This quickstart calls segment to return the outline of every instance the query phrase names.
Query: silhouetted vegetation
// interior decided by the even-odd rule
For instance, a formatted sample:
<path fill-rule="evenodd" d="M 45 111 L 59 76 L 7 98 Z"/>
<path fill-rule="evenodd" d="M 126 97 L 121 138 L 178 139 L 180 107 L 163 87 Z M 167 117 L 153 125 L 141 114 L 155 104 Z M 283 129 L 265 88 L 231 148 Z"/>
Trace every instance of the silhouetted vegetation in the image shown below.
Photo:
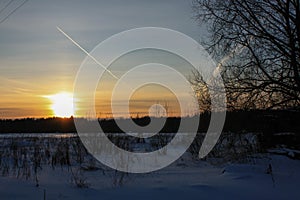
<path fill-rule="evenodd" d="M 253 110 L 251 111 L 233 111 L 227 112 L 226 119 L 223 131 L 226 132 L 260 132 L 268 134 L 283 132 L 292 132 L 296 133 L 300 132 L 300 125 L 298 122 L 300 118 L 300 111 L 296 110 Z M 0 120 L 0 133 L 75 133 L 76 129 L 73 118 L 46 118 L 36 119 L 32 118 L 18 119 L 4 119 Z M 129 119 L 98 119 L 102 129 L 105 133 L 124 133 L 117 125 L 116 120 L 130 121 Z M 177 132 L 181 120 L 187 119 L 189 118 L 169 117 L 160 132 L 163 133 L 172 133 Z M 200 115 L 200 119 L 198 132 L 206 132 L 210 121 L 210 112 L 205 112 Z M 144 126 L 150 123 L 150 117 L 144 117 L 142 118 L 136 118 L 132 120 L 139 125 Z M 81 120 L 89 120 L 81 118 Z"/>
<path fill-rule="evenodd" d="M 268 0 L 225 0 L 221 1 L 215 0 L 193 0 L 194 6 L 195 16 L 200 23 L 206 25 L 208 29 L 208 39 L 202 42 L 208 51 L 219 64 L 219 70 L 221 74 L 226 88 L 227 104 L 228 108 L 236 109 L 288 108 L 300 105 L 300 9 L 300 0 L 276 0 L 272 1 Z M 202 74 L 196 74 L 192 82 L 199 94 L 199 101 L 205 105 L 209 102 L 206 84 L 201 77 Z"/>
<path fill-rule="evenodd" d="M 299 146 L 300 142 L 299 143 L 300 123 L 299 125 L 300 113 L 298 110 L 254 110 L 250 111 L 233 111 L 227 112 L 226 121 L 222 132 L 244 133 L 249 132 L 261 134 L 261 141 L 267 146 L 271 146 L 274 144 L 282 143 L 294 146 Z M 25 119 L 10 119 L 0 120 L 0 133 L 76 133 L 76 129 L 73 118 L 55 118 L 39 119 L 27 118 Z M 122 120 L 126 122 L 130 119 L 99 119 L 99 124 L 105 133 L 124 133 L 117 125 L 116 120 Z M 167 133 L 177 133 L 181 121 L 189 118 L 169 117 L 160 132 L 160 134 Z M 210 121 L 210 112 L 201 113 L 198 132 L 202 133 L 206 132 Z M 142 118 L 136 118 L 132 120 L 139 125 L 145 126 L 150 123 L 150 117 L 144 117 Z M 277 133 L 294 133 L 289 135 L 287 134 L 283 135 Z M 158 135 L 152 137 L 160 137 L 159 133 Z M 89 120 L 83 118 L 79 120 Z M 164 144 L 169 143 L 166 140 Z"/>

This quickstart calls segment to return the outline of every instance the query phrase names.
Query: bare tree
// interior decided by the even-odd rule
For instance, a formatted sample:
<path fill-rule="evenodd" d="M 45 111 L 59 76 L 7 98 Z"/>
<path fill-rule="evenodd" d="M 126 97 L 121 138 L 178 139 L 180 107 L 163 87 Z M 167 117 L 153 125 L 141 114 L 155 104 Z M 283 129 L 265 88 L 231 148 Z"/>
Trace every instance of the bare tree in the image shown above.
<path fill-rule="evenodd" d="M 208 86 L 205 81 L 202 75 L 199 71 L 193 71 L 193 74 L 189 81 L 193 87 L 195 93 L 198 101 L 199 107 L 201 113 L 206 111 L 210 111 L 211 109 L 211 100 Z"/>
<path fill-rule="evenodd" d="M 221 71 L 225 84 L 229 106 L 237 109 L 274 108 L 299 107 L 300 102 L 300 11 L 299 0 L 194 0 L 194 7 L 197 19 L 208 26 L 210 38 L 205 44 L 209 52 L 213 55 L 215 59 L 220 61 L 219 67 Z M 203 83 L 200 78 L 194 75 L 193 83 L 198 89 L 202 87 Z"/>

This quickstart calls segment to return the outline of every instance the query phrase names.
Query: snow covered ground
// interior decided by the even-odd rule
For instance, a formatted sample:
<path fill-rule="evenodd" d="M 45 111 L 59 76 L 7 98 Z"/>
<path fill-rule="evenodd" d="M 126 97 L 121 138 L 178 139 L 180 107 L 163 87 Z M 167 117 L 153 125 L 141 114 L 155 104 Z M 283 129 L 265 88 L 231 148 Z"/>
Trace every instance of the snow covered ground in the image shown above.
<path fill-rule="evenodd" d="M 300 193 L 299 189 L 300 181 L 300 160 L 295 160 L 285 155 L 280 155 L 270 152 L 263 154 L 257 154 L 250 157 L 241 163 L 234 162 L 230 163 L 227 162 L 220 165 L 212 165 L 214 158 L 210 158 L 206 160 L 201 160 L 193 158 L 190 153 L 186 153 L 173 164 L 161 170 L 146 174 L 127 174 L 115 171 L 100 164 L 86 162 L 81 165 L 57 165 L 53 168 L 51 164 L 47 165 L 43 164 L 37 169 L 38 187 L 36 187 L 36 177 L 32 169 L 28 179 L 23 175 L 18 175 L 17 170 L 10 166 L 10 172 L 0 177 L 0 199 L 45 199 L 65 199 L 70 199 L 74 200 L 81 199 L 152 199 L 248 199 L 300 199 Z M 22 152 L 27 155 L 24 150 L 26 145 L 14 153 L 14 146 L 8 148 L 11 155 L 18 155 Z M 6 166 L 5 153 L 2 152 L 2 168 Z M 19 160 L 19 166 L 25 162 Z M 45 141 L 40 141 L 40 144 L 45 144 Z M 32 144 L 27 141 L 27 146 Z M 50 149 L 55 150 L 50 144 Z M 2 175 L 5 170 L 1 169 Z M 48 162 L 47 159 L 41 162 Z M 9 163 L 14 163 L 12 159 Z M 6 142 L 2 141 L 2 145 Z M 33 148 L 31 152 L 34 153 Z"/>
<path fill-rule="evenodd" d="M 27 180 L 22 179 L 18 179 L 12 176 L 0 178 L 0 199 L 44 199 L 44 190 L 46 199 L 150 199 L 225 199 L 300 199 L 300 193 L 299 189 L 300 181 L 300 161 L 290 159 L 284 156 L 274 155 L 267 158 L 261 158 L 257 159 L 255 164 L 227 164 L 222 167 L 213 166 L 204 161 L 197 161 L 187 160 L 186 156 L 164 169 L 159 171 L 147 174 L 130 174 L 128 175 L 109 170 L 104 173 L 100 170 L 92 171 L 87 171 L 83 175 L 87 182 L 88 188 L 79 188 L 72 184 L 72 178 L 66 168 L 54 170 L 50 168 L 41 171 L 39 183 L 39 187 L 35 187 L 35 181 L 31 179 Z M 267 173 L 270 163 L 272 167 L 272 175 Z"/>

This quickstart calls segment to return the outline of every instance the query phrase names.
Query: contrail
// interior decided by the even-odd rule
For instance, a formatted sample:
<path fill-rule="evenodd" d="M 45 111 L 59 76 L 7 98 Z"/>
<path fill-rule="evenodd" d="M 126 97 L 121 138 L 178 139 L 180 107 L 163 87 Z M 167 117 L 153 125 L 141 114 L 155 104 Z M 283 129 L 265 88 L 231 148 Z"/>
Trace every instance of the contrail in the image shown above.
<path fill-rule="evenodd" d="M 25 0 L 23 3 L 18 6 L 5 17 L 0 21 L 0 24 L 4 22 L 6 20 L 13 14 L 21 7 L 29 0 Z M 13 0 L 9 2 L 0 12 L 0 13 L 11 4 L 14 0 Z"/>
<path fill-rule="evenodd" d="M 219 62 L 217 66 L 217 70 L 221 70 L 220 69 L 224 63 L 230 59 L 235 55 L 233 54 L 238 54 L 242 53 L 242 51 L 247 47 L 245 46 L 240 45 L 242 44 L 238 44 L 234 50 L 227 55 L 222 58 L 220 62 Z M 252 41 L 253 40 L 253 36 L 251 36 L 248 42 Z"/>
<path fill-rule="evenodd" d="M 116 79 L 120 79 L 116 76 L 110 71 L 102 64 L 97 60 L 89 53 L 75 41 L 61 29 L 57 26 L 56 28 L 66 37 L 74 44 L 80 49 L 88 56 L 96 63 L 100 66 L 112 76 Z"/>
<path fill-rule="evenodd" d="M 14 0 L 10 0 L 0 11 L 0 14 L 11 4 Z"/>

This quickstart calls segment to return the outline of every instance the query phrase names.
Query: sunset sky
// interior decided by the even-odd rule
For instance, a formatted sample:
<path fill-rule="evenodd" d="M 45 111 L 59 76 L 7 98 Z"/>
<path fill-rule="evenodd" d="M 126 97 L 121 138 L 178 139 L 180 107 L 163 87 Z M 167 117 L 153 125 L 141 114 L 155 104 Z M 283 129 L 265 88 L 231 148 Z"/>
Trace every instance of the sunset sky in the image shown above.
<path fill-rule="evenodd" d="M 88 51 L 92 50 L 95 46 L 112 35 L 129 29 L 141 27 L 162 27 L 177 30 L 189 36 L 198 41 L 203 37 L 201 29 L 193 16 L 191 0 L 170 0 L 166 1 L 156 0 L 149 1 L 139 0 L 82 1 L 77 0 L 71 1 L 46 1 L 30 0 L 23 5 L 6 19 L 4 18 L 25 0 L 17 0 L 13 1 L 3 0 L 0 4 L 0 21 L 5 19 L 0 25 L 0 67 L 1 71 L 0 78 L 1 83 L 0 88 L 0 118 L 47 117 L 58 115 L 53 108 L 53 97 L 57 94 L 72 94 L 74 81 L 78 70 L 86 55 L 57 30 L 57 26 L 61 28 Z M 133 113 L 143 113 L 148 106 L 156 102 L 165 103 L 171 107 L 176 104 L 173 94 L 164 88 L 145 87 L 143 93 L 142 89 L 131 97 L 135 104 L 130 108 Z M 112 81 L 111 77 L 104 77 L 96 96 L 97 112 L 104 117 L 109 117 L 109 93 Z M 190 70 L 185 63 L 165 53 L 151 52 L 144 52 L 139 55 L 144 57 L 150 54 L 152 59 L 174 65 L 180 70 L 188 74 Z M 134 60 L 135 56 L 129 56 L 117 62 L 112 69 L 116 74 L 122 74 L 123 67 Z M 83 116 L 89 113 L 82 113 Z"/>

